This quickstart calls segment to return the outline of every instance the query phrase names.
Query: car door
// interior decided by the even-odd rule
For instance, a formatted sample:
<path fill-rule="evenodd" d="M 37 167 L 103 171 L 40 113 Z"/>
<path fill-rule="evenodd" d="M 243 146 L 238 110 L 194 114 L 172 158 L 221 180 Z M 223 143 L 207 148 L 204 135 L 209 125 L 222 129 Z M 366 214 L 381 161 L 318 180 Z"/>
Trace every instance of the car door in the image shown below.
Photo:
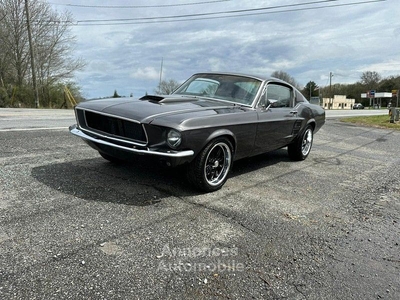
<path fill-rule="evenodd" d="M 257 108 L 258 114 L 258 121 L 255 145 L 258 152 L 264 152 L 278 149 L 285 146 L 292 141 L 293 137 L 292 133 L 295 124 L 298 119 L 297 114 L 294 109 L 294 91 L 292 87 L 279 83 L 268 83 L 261 98 Z"/>

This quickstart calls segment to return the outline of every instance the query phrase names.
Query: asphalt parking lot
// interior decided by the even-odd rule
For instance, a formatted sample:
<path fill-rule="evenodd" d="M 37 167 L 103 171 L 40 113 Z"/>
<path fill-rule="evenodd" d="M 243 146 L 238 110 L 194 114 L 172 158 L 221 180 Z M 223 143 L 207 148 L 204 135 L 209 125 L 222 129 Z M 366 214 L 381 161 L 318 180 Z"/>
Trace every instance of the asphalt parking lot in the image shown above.
<path fill-rule="evenodd" d="M 400 132 L 350 125 L 331 118 L 316 135 L 311 155 L 303 162 L 293 162 L 288 159 L 285 149 L 237 162 L 225 186 L 219 191 L 208 194 L 196 193 L 186 182 L 180 169 L 166 169 L 142 160 L 124 165 L 108 163 L 79 139 L 69 134 L 66 125 L 73 120 L 69 112 L 54 116 L 52 112 L 31 112 L 12 117 L 0 111 L 0 299 L 396 299 L 400 299 Z"/>

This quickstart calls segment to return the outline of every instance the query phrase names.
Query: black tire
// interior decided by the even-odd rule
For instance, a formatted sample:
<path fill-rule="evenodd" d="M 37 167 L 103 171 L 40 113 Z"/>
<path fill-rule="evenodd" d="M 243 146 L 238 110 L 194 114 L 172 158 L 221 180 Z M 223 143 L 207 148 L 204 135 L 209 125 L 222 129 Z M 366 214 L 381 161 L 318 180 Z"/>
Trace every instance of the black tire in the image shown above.
<path fill-rule="evenodd" d="M 212 192 L 221 188 L 225 183 L 233 161 L 233 148 L 231 143 L 227 138 L 221 137 L 212 141 L 205 147 L 189 165 L 187 171 L 187 177 L 189 182 L 198 189 L 205 192 Z"/>
<path fill-rule="evenodd" d="M 99 151 L 99 153 L 102 157 L 110 162 L 115 163 L 120 163 L 121 161 L 121 160 L 117 158 L 104 153 Z"/>
<path fill-rule="evenodd" d="M 310 152 L 312 147 L 313 139 L 313 130 L 312 126 L 308 125 L 303 132 L 292 144 L 288 145 L 288 153 L 289 157 L 291 160 L 300 161 L 306 159 Z"/>

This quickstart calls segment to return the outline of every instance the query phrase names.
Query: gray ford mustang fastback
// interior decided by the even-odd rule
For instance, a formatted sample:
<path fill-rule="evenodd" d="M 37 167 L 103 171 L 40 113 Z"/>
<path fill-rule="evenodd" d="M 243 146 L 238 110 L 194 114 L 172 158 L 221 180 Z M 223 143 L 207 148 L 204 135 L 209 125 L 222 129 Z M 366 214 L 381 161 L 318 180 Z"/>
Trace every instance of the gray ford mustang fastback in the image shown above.
<path fill-rule="evenodd" d="M 293 160 L 303 160 L 309 155 L 313 141 L 313 134 L 317 132 L 325 122 L 325 111 L 319 106 L 310 104 L 297 89 L 285 82 L 278 79 L 230 73 L 199 73 L 192 76 L 173 93 L 167 96 L 145 96 L 137 100 L 131 98 L 107 99 L 83 102 L 75 107 L 77 124 L 70 127 L 70 133 L 80 137 L 109 161 L 118 161 L 129 160 L 132 156 L 145 155 L 158 160 L 169 166 L 186 165 L 187 178 L 196 188 L 207 192 L 214 191 L 222 187 L 226 181 L 234 160 L 256 155 L 287 146 L 289 157 Z"/>

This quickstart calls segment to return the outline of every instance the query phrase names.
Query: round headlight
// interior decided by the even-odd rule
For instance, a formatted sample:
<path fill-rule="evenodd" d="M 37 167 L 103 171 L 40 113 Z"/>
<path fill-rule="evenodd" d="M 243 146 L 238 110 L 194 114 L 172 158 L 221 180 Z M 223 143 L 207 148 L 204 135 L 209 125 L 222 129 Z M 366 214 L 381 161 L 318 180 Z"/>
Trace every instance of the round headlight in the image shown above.
<path fill-rule="evenodd" d="M 173 148 L 177 148 L 181 143 L 181 133 L 173 129 L 172 129 L 168 132 L 167 137 L 167 142 L 169 146 Z"/>

